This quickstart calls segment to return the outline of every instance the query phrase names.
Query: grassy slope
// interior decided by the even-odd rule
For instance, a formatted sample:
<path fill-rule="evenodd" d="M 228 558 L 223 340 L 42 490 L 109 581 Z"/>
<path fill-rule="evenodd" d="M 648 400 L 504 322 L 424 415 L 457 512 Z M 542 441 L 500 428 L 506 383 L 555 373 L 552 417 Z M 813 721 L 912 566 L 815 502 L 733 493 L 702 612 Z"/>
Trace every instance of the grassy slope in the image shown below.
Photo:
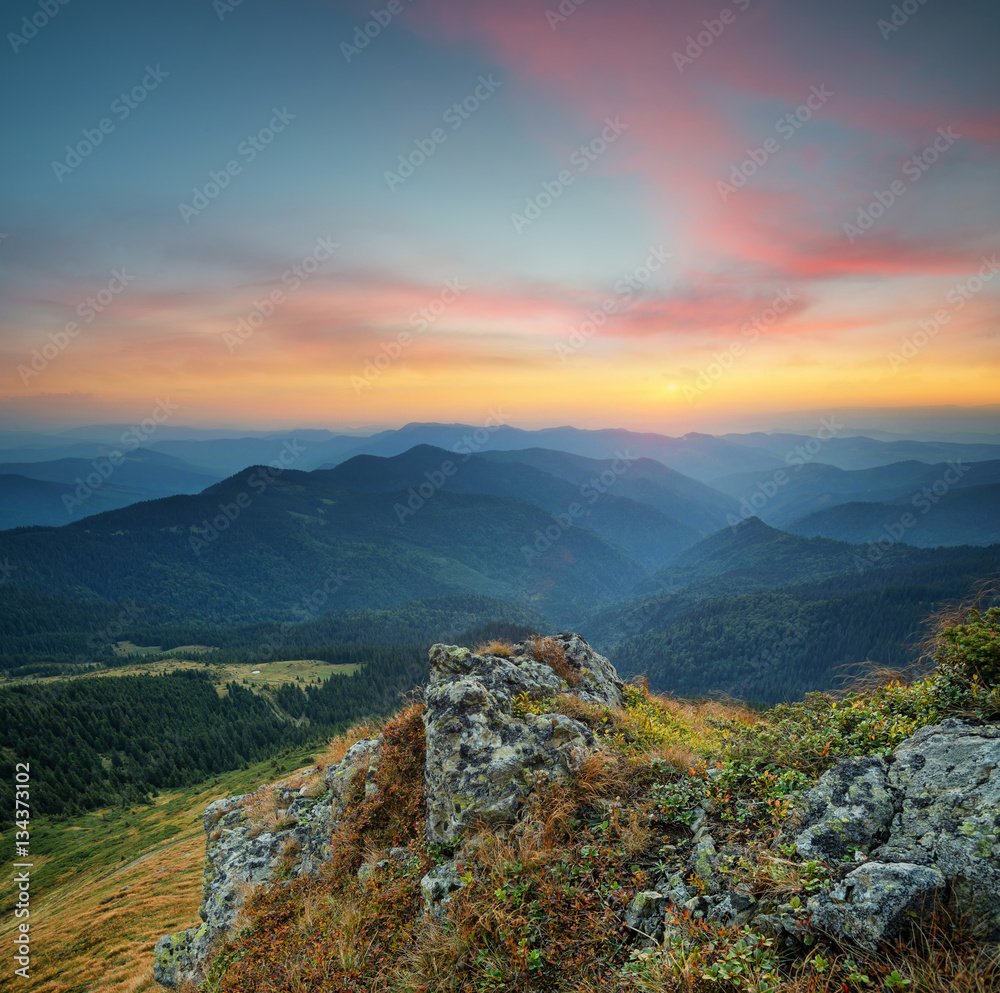
<path fill-rule="evenodd" d="M 299 751 L 245 770 L 219 776 L 209 783 L 161 795 L 151 807 L 122 811 L 100 811 L 63 821 L 39 818 L 31 823 L 31 935 L 33 947 L 30 987 L 33 993 L 133 993 L 161 989 L 152 979 L 152 949 L 159 936 L 197 924 L 205 848 L 202 812 L 215 799 L 245 792 L 312 763 L 313 751 Z M 16 921 L 12 914 L 11 888 L 6 886 L 0 899 L 0 947 L 7 948 Z M 0 834 L 0 846 L 6 854 L 13 849 L 12 833 Z M 5 954 L 2 987 L 9 973 L 10 958 Z"/>

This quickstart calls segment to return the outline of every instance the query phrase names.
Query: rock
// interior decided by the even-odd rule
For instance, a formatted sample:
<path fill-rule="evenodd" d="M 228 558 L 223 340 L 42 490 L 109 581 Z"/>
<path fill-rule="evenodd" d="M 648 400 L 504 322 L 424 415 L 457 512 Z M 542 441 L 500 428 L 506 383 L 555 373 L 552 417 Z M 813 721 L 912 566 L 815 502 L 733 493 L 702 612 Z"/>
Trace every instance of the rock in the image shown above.
<path fill-rule="evenodd" d="M 898 791 L 890 785 L 887 763 L 876 755 L 864 757 L 841 760 L 833 769 L 828 771 L 805 797 L 808 808 L 802 823 L 805 829 L 796 839 L 796 848 L 801 858 L 837 864 L 855 848 L 867 853 L 887 837 L 899 797 Z"/>
<path fill-rule="evenodd" d="M 683 877 L 680 873 L 672 873 L 657 886 L 657 890 L 673 905 L 682 905 L 695 895 L 695 890 L 686 884 Z"/>
<path fill-rule="evenodd" d="M 882 940 L 893 937 L 911 920 L 910 913 L 930 911 L 945 886 L 945 877 L 935 869 L 906 863 L 889 864 L 869 862 L 851 872 L 830 891 L 810 898 L 807 904 L 814 929 L 838 936 L 844 935 L 863 947 L 874 951 Z"/>
<path fill-rule="evenodd" d="M 664 910 L 668 901 L 667 897 L 655 890 L 637 892 L 631 902 L 624 916 L 624 922 L 631 930 L 648 939 L 655 941 L 662 935 Z"/>
<path fill-rule="evenodd" d="M 464 885 L 459 875 L 454 861 L 449 861 L 435 867 L 423 877 L 420 884 L 426 913 L 438 915 L 442 910 L 442 904 L 446 903 L 449 896 Z"/>
<path fill-rule="evenodd" d="M 709 911 L 707 919 L 712 922 L 716 922 L 729 926 L 741 927 L 753 917 L 757 908 L 757 901 L 750 893 L 734 890 L 725 894 Z"/>
<path fill-rule="evenodd" d="M 330 839 L 336 819 L 342 814 L 351 782 L 359 772 L 369 770 L 377 757 L 376 741 L 357 742 L 338 765 L 327 770 L 326 779 L 331 795 L 323 798 L 304 796 L 299 789 L 274 788 L 275 800 L 284 813 L 273 831 L 262 830 L 248 819 L 246 807 L 251 794 L 225 798 L 207 806 L 202 821 L 207 838 L 200 915 L 204 923 L 177 934 L 162 936 L 154 948 L 154 977 L 160 984 L 174 989 L 185 983 L 199 984 L 212 947 L 223 939 L 236 919 L 247 893 L 254 887 L 272 882 L 280 870 L 290 876 L 314 875 L 329 856 Z"/>
<path fill-rule="evenodd" d="M 976 725 L 952 719 L 919 730 L 886 760 L 870 757 L 843 761 L 823 776 L 809 796 L 806 829 L 795 841 L 802 857 L 823 859 L 834 868 L 854 844 L 869 860 L 851 870 L 829 892 L 817 894 L 808 900 L 814 924 L 835 934 L 845 933 L 867 947 L 875 947 L 881 939 L 897 934 L 912 909 L 928 908 L 945 897 L 958 913 L 971 909 L 987 918 L 995 941 L 1000 934 L 1000 725 Z"/>
<path fill-rule="evenodd" d="M 566 682 L 547 665 L 526 655 L 512 657 L 478 656 L 463 647 L 436 645 L 430 650 L 431 676 L 425 695 L 426 756 L 424 789 L 427 805 L 427 839 L 432 843 L 452 843 L 474 822 L 493 824 L 512 821 L 533 786 L 537 773 L 556 778 L 565 778 L 598 746 L 591 731 L 580 722 L 559 714 L 514 716 L 514 703 L 520 695 L 533 700 L 569 690 Z M 584 684 L 597 688 L 597 681 Z"/>
<path fill-rule="evenodd" d="M 694 916 L 704 916 L 710 908 L 708 900 L 702 895 L 692 897 L 681 905 L 683 909 L 689 912 Z"/>
<path fill-rule="evenodd" d="M 552 638 L 561 643 L 567 659 L 582 676 L 582 683 L 574 689 L 574 694 L 587 702 L 618 707 L 624 705 L 623 683 L 611 661 L 595 652 L 581 635 L 574 633 L 560 633 Z M 532 641 L 525 641 L 514 646 L 514 655 L 534 658 L 535 653 Z"/>
<path fill-rule="evenodd" d="M 336 817 L 341 817 L 347 805 L 351 788 L 355 778 L 360 771 L 365 770 L 365 793 L 369 796 L 378 791 L 375 779 L 378 766 L 378 739 L 362 739 L 350 747 L 340 762 L 327 768 L 324 778 L 324 782 L 330 792 L 331 803 Z"/>
<path fill-rule="evenodd" d="M 715 864 L 718 853 L 711 838 L 706 838 L 696 844 L 693 852 L 688 860 L 687 867 L 690 876 L 699 878 L 707 891 L 719 892 L 719 882 L 715 870 Z"/>

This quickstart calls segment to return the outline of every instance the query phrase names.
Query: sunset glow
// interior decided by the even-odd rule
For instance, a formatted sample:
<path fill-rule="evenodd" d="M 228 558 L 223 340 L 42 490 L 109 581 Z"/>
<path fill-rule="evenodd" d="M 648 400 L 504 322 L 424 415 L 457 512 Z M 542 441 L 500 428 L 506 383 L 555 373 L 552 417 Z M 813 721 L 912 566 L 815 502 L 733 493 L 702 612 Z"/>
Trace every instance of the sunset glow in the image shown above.
<path fill-rule="evenodd" d="M 708 424 L 738 426 L 767 411 L 999 402 L 1000 161 L 995 8 L 984 3 L 891 5 L 854 0 L 836 5 L 734 0 L 727 6 L 688 2 L 394 0 L 393 4 L 349 3 L 135 5 L 106 0 L 65 6 L 31 36 L 18 24 L 35 6 L 7 11 L 8 51 L 1 69 L 10 130 L 0 247 L 2 414 L 12 425 L 141 419 L 165 396 L 178 406 L 177 423 L 278 427 L 400 423 L 413 420 L 480 422 L 498 408 L 512 425 L 611 425 L 675 433 Z"/>

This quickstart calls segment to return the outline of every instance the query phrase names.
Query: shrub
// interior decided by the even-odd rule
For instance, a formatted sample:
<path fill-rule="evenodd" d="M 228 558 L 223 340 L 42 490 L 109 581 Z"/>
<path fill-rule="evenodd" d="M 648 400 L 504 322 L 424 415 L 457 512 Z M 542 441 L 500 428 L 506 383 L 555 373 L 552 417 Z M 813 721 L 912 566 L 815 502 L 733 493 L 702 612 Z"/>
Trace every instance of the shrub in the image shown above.
<path fill-rule="evenodd" d="M 566 656 L 565 645 L 557 639 L 552 637 L 534 637 L 530 643 L 534 659 L 547 665 L 571 687 L 577 687 L 583 683 L 584 677 L 578 666 Z"/>
<path fill-rule="evenodd" d="M 970 606 L 942 618 L 935 633 L 931 654 L 937 671 L 929 680 L 937 706 L 944 713 L 988 719 L 1000 715 L 1000 607 L 993 606 L 982 612 L 978 607 Z"/>

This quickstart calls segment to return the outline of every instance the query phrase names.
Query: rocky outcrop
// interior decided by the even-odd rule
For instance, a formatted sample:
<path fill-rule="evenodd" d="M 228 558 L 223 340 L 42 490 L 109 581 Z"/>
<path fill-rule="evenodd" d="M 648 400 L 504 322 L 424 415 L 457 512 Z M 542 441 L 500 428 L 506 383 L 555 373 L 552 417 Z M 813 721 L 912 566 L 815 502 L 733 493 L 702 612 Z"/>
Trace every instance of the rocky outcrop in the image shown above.
<path fill-rule="evenodd" d="M 688 844 L 683 865 L 664 873 L 652 890 L 638 895 L 625 916 L 626 924 L 642 935 L 657 938 L 676 924 L 675 915 L 691 912 L 708 920 L 738 927 L 748 923 L 753 930 L 794 944 L 810 929 L 872 950 L 942 902 L 960 913 L 970 909 L 992 924 L 992 941 L 1000 937 L 1000 725 L 975 725 L 952 719 L 920 730 L 887 757 L 867 756 L 843 760 L 821 777 L 803 801 L 794 844 L 802 861 L 824 863 L 831 882 L 807 901 L 781 904 L 765 895 L 758 900 L 748 891 L 730 888 L 730 866 L 748 855 L 737 846 L 718 849 L 706 830 L 703 810 L 697 810 L 697 831 Z"/>
<path fill-rule="evenodd" d="M 609 660 L 595 653 L 580 635 L 564 633 L 546 647 L 562 654 L 554 663 L 572 677 L 573 687 L 546 662 L 535 657 L 542 654 L 529 642 L 515 646 L 512 656 L 477 655 L 463 647 L 436 645 L 430 651 L 430 684 L 425 694 L 427 837 L 431 843 L 452 843 L 471 824 L 512 821 L 539 773 L 552 778 L 567 777 L 597 745 L 593 734 L 583 723 L 559 714 L 518 714 L 517 702 L 570 692 L 591 703 L 620 705 L 622 684 Z"/>
<path fill-rule="evenodd" d="M 366 772 L 366 791 L 374 789 L 373 776 L 377 761 L 377 741 L 368 740 L 355 743 L 340 763 L 327 769 L 324 780 L 327 791 L 319 797 L 310 796 L 305 789 L 274 788 L 266 798 L 267 810 L 262 810 L 259 795 L 246 794 L 217 801 L 207 807 L 202 820 L 207 838 L 200 915 L 203 923 L 179 933 L 161 937 L 154 948 L 154 978 L 163 985 L 174 989 L 186 982 L 197 984 L 214 945 L 224 937 L 237 918 L 246 896 L 257 886 L 275 882 L 279 875 L 288 878 L 315 874 L 328 857 L 332 829 L 345 807 L 348 790 L 358 772 Z"/>
<path fill-rule="evenodd" d="M 474 820 L 512 820 L 538 773 L 553 776 L 567 775 L 597 744 L 584 724 L 558 714 L 515 716 L 518 699 L 538 699 L 571 689 L 568 682 L 551 667 L 553 659 L 574 684 L 572 692 L 591 703 L 621 705 L 622 684 L 613 666 L 576 634 L 562 634 L 546 642 L 547 663 L 533 641 L 514 646 L 513 656 L 475 656 L 469 649 L 436 645 L 431 651 L 431 684 L 427 691 L 425 788 L 428 810 L 428 837 L 433 841 L 453 841 Z M 380 742 L 366 739 L 353 744 L 340 763 L 325 771 L 325 793 L 315 798 L 297 790 L 274 788 L 271 818 L 262 827 L 250 794 L 214 802 L 205 812 L 204 823 L 207 838 L 200 925 L 158 940 L 154 954 L 154 977 L 168 988 L 199 981 L 213 946 L 224 937 L 237 918 L 246 896 L 254 887 L 316 872 L 328 855 L 331 835 L 360 773 L 364 773 L 366 794 L 375 793 Z M 436 908 L 460 884 L 453 864 L 427 875 L 422 887 L 429 907 Z M 390 862 L 407 859 L 403 849 L 391 851 L 383 862 L 361 867 L 362 880 Z"/>
<path fill-rule="evenodd" d="M 917 732 L 887 757 L 869 756 L 845 760 L 826 773 L 804 799 L 794 841 L 801 860 L 828 865 L 830 884 L 807 900 L 755 894 L 735 884 L 734 869 L 751 856 L 747 850 L 712 840 L 710 802 L 693 810 L 692 838 L 659 848 L 668 859 L 628 908 L 624 921 L 640 941 L 659 941 L 687 912 L 727 925 L 751 928 L 792 943 L 807 927 L 872 948 L 901 931 L 912 915 L 940 901 L 987 915 L 1000 940 L 1000 726 L 949 720 Z M 575 633 L 515 646 L 509 655 L 479 654 L 458 646 L 434 645 L 423 720 L 426 738 L 424 777 L 428 842 L 455 846 L 472 825 L 511 823 L 540 778 L 569 777 L 601 743 L 584 723 L 559 713 L 532 714 L 531 702 L 566 692 L 596 706 L 621 706 L 623 687 L 613 666 Z M 317 789 L 277 787 L 253 794 L 219 800 L 205 810 L 206 854 L 199 926 L 160 939 L 155 948 L 154 976 L 165 987 L 199 982 L 212 951 L 238 918 L 243 901 L 254 887 L 316 872 L 328 857 L 331 834 L 362 782 L 367 795 L 377 792 L 378 739 L 354 743 L 340 763 L 326 770 L 319 796 L 309 795 Z M 427 871 L 420 884 L 428 915 L 442 915 L 450 897 L 468 881 L 454 861 Z M 363 885 L 394 868 L 413 866 L 409 850 L 395 847 L 362 867 L 358 875 Z"/>
<path fill-rule="evenodd" d="M 828 890 L 809 899 L 808 905 L 814 928 L 849 938 L 869 948 L 898 933 L 913 913 L 946 899 L 956 911 L 972 910 L 990 919 L 996 940 L 1000 935 L 1000 726 L 976 726 L 952 719 L 918 730 L 887 759 L 872 757 L 845 760 L 826 774 L 807 797 L 806 828 L 795 842 L 802 858 L 823 860 L 835 867 L 844 856 L 860 863 Z"/>

